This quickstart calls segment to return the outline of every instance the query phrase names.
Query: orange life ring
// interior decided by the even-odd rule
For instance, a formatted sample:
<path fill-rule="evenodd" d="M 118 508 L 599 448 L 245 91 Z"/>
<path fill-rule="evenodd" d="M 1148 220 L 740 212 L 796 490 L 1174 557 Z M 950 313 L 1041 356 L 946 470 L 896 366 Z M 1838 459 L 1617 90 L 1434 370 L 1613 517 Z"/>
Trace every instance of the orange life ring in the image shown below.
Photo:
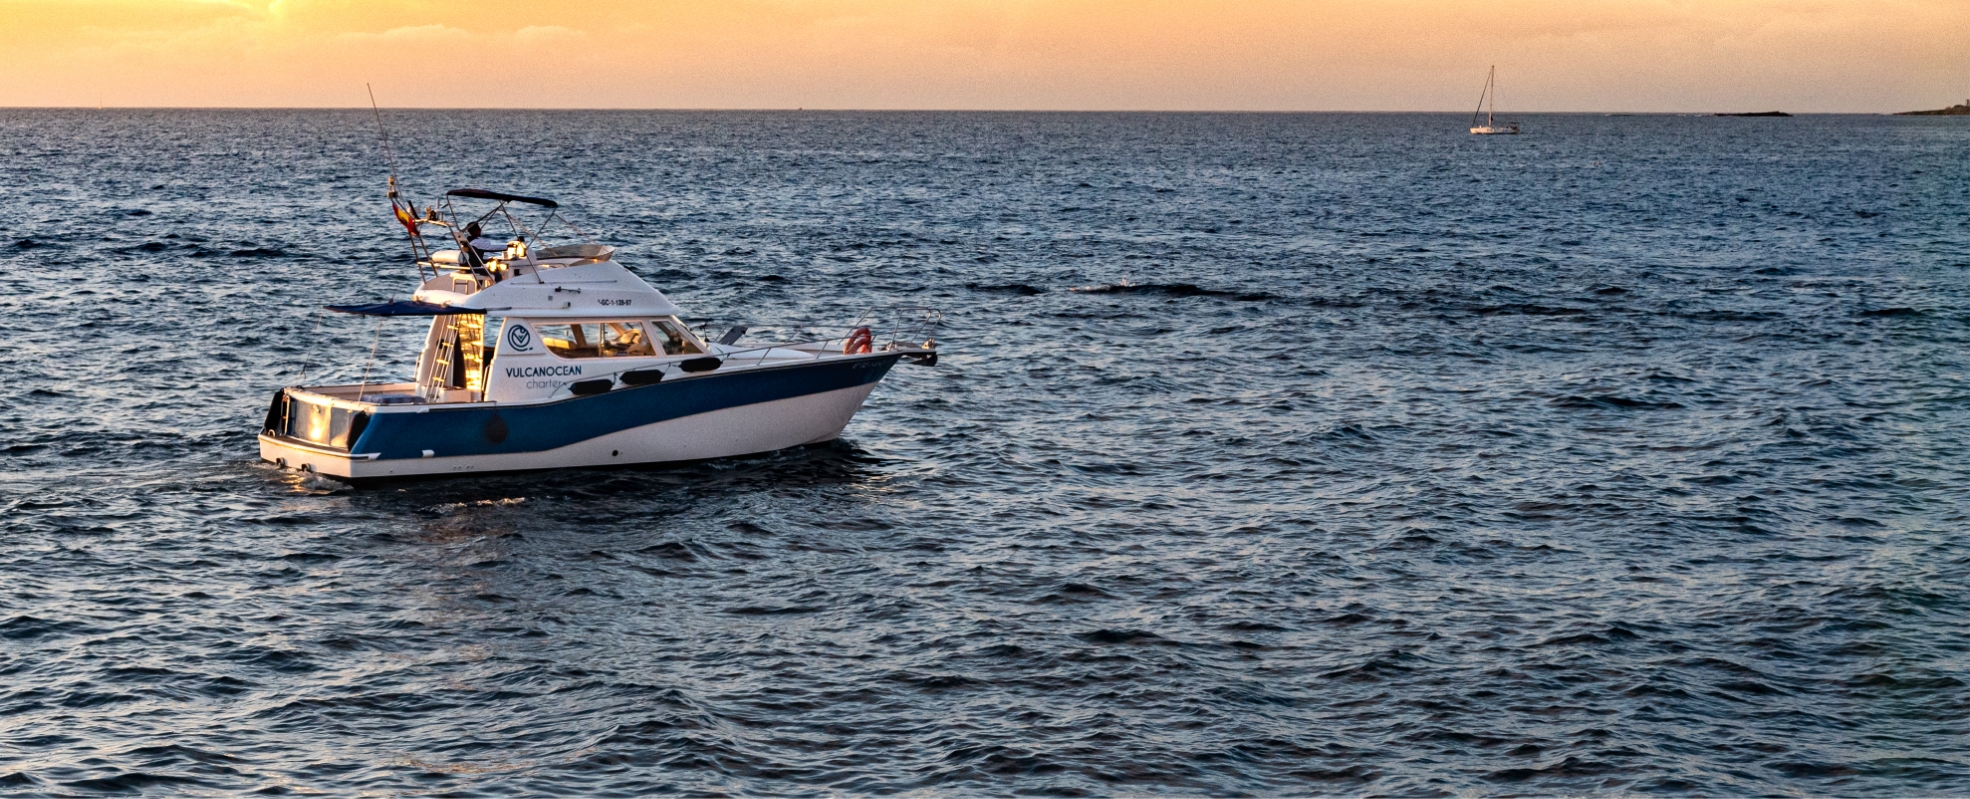
<path fill-rule="evenodd" d="M 868 327 L 859 327 L 851 331 L 844 344 L 842 351 L 844 355 L 863 354 L 872 352 L 872 333 Z"/>

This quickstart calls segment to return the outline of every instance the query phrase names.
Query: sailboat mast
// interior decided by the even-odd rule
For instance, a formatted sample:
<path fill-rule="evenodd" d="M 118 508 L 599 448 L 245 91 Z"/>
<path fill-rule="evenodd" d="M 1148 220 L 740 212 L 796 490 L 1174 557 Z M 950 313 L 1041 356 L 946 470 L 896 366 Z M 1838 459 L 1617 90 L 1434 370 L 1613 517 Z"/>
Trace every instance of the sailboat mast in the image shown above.
<path fill-rule="evenodd" d="M 1487 82 L 1487 94 L 1489 101 L 1487 112 L 1487 126 L 1493 126 L 1495 119 L 1495 65 L 1493 65 L 1490 70 Z"/>

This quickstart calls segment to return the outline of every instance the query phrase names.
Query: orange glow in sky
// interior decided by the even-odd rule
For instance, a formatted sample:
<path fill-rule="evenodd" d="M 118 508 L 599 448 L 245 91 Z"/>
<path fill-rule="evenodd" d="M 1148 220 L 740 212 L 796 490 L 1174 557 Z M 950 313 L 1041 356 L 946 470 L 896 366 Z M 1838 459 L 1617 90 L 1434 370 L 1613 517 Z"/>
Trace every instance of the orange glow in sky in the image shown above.
<path fill-rule="evenodd" d="M 1462 110 L 1474 105 L 1488 65 L 1499 65 L 1502 111 L 1894 111 L 1947 106 L 1970 97 L 1970 0 L 560 0 L 0 0 L 0 106 L 362 106 L 370 82 L 384 105 L 399 107 L 1301 110 Z"/>

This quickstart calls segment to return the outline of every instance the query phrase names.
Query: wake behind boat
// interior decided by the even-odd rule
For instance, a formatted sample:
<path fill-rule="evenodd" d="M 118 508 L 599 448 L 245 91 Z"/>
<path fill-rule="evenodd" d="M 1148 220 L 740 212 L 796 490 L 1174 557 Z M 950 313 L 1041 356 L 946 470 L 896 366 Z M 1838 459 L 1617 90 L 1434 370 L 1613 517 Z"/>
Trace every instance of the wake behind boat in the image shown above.
<path fill-rule="evenodd" d="M 1475 135 L 1515 135 L 1520 133 L 1519 123 L 1512 121 L 1500 123 L 1495 120 L 1495 110 L 1496 90 L 1495 79 L 1496 69 L 1494 64 L 1491 68 L 1481 95 L 1477 110 L 1474 114 L 1469 132 Z M 1484 119 L 1483 124 L 1478 123 L 1480 115 Z"/>
<path fill-rule="evenodd" d="M 765 452 L 835 439 L 897 360 L 935 364 L 935 342 L 926 336 L 938 319 L 935 309 L 906 309 L 912 320 L 892 326 L 882 338 L 869 326 L 855 325 L 842 337 L 750 348 L 734 346 L 747 329 L 737 326 L 717 341 L 704 341 L 678 318 L 679 310 L 666 296 L 615 261 L 613 248 L 590 243 L 546 247 L 536 234 L 559 214 L 554 200 L 475 189 L 454 189 L 421 216 L 400 201 L 392 178 L 391 200 L 414 245 L 421 281 L 410 300 L 330 307 L 329 311 L 387 317 L 430 317 L 430 326 L 411 383 L 290 386 L 276 393 L 259 436 L 261 460 L 350 482 L 401 477 L 703 460 Z M 494 209 L 461 224 L 453 200 L 491 201 Z M 513 216 L 513 203 L 547 210 L 547 220 L 528 227 Z M 433 251 L 422 234 L 425 227 L 443 231 L 454 247 Z M 502 241 L 486 237 L 482 224 L 506 222 L 514 234 Z"/>

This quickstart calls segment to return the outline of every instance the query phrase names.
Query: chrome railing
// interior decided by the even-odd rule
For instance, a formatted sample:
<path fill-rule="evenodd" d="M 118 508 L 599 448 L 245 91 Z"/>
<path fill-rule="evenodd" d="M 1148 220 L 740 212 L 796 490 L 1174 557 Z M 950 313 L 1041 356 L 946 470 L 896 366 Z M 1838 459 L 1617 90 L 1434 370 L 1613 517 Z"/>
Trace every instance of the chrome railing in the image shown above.
<path fill-rule="evenodd" d="M 727 348 L 715 356 L 729 362 L 734 358 L 754 358 L 754 364 L 763 363 L 774 350 L 792 350 L 812 353 L 814 358 L 839 353 L 854 330 L 864 327 L 870 328 L 872 351 L 891 351 L 899 348 L 926 349 L 925 345 L 933 343 L 933 335 L 943 319 L 939 309 L 929 306 L 898 306 L 886 309 L 864 309 L 841 335 L 803 341 L 779 343 L 743 348 Z M 701 337 L 711 339 L 700 329 Z M 699 327 L 708 327 L 709 319 Z"/>

